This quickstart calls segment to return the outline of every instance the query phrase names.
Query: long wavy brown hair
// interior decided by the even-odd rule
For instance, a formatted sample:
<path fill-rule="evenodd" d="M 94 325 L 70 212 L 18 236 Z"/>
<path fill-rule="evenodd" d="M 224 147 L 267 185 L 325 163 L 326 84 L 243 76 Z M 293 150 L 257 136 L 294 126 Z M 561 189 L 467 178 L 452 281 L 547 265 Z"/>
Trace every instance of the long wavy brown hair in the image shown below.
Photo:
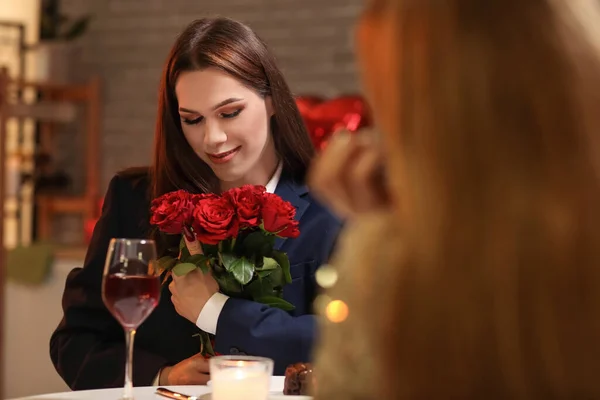
<path fill-rule="evenodd" d="M 599 150 L 596 136 L 600 134 L 600 67 L 590 34 L 567 6 L 583 2 L 539 0 L 373 0 L 362 17 L 358 29 L 359 57 L 365 85 L 382 137 L 390 188 L 394 197 L 402 200 L 386 223 L 402 236 L 402 252 L 385 252 L 382 248 L 389 239 L 370 249 L 372 256 L 387 265 L 385 283 L 368 304 L 385 308 L 375 325 L 374 356 L 383 360 L 382 399 L 600 399 L 600 248 L 600 217 Z"/>

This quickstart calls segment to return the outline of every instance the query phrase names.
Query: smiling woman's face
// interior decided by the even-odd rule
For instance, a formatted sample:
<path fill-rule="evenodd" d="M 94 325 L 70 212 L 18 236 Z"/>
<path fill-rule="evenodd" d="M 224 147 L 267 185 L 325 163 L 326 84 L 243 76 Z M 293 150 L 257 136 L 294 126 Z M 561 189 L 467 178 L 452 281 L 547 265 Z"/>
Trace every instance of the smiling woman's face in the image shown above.
<path fill-rule="evenodd" d="M 270 97 L 264 98 L 228 74 L 214 68 L 208 68 L 203 70 L 184 72 L 178 78 L 175 89 L 179 107 L 179 113 L 184 136 L 194 151 L 213 171 L 222 183 L 222 189 L 248 184 L 266 184 L 276 168 L 278 161 L 271 132 L 270 121 L 273 111 Z"/>

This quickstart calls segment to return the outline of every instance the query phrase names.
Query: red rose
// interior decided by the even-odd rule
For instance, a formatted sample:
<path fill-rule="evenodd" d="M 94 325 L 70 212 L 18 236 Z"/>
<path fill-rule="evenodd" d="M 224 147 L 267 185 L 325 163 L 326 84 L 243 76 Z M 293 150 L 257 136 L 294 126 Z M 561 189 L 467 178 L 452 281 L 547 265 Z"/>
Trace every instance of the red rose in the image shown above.
<path fill-rule="evenodd" d="M 195 208 L 197 204 L 201 201 L 205 199 L 217 199 L 220 197 L 216 195 L 211 193 L 207 193 L 209 194 L 195 194 L 191 195 L 190 200 L 193 206 L 193 208 Z"/>
<path fill-rule="evenodd" d="M 280 196 L 269 193 L 263 193 L 263 203 L 261 213 L 264 229 L 269 232 L 274 233 L 278 236 L 286 238 L 295 238 L 299 236 L 298 222 L 294 218 L 296 211 L 295 207 L 290 203 L 283 200 Z"/>
<path fill-rule="evenodd" d="M 158 227 L 159 230 L 168 234 L 181 234 L 184 226 L 190 222 L 194 205 L 192 201 L 192 195 L 182 189 L 178 191 L 167 193 L 153 200 L 151 204 L 151 216 L 150 223 Z"/>
<path fill-rule="evenodd" d="M 236 216 L 235 209 L 228 197 L 222 197 L 210 195 L 201 199 L 196 205 L 193 211 L 193 228 L 198 240 L 202 243 L 215 245 L 221 241 L 236 236 L 239 230 L 239 223 Z"/>
<path fill-rule="evenodd" d="M 241 229 L 255 227 L 260 224 L 261 209 L 263 198 L 263 194 L 267 191 L 264 186 L 245 185 L 241 187 L 232 189 L 224 193 L 224 197 L 228 197 L 234 206 L 237 214 Z"/>

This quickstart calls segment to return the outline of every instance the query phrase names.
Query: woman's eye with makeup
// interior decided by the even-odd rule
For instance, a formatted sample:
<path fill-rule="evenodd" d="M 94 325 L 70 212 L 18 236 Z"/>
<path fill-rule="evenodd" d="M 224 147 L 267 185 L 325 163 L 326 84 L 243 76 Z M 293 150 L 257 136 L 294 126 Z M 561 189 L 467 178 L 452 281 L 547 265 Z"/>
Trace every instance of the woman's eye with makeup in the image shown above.
<path fill-rule="evenodd" d="M 239 109 L 231 113 L 221 113 L 220 116 L 227 119 L 233 118 L 240 114 L 242 110 L 243 109 Z"/>
<path fill-rule="evenodd" d="M 181 121 L 186 124 L 189 125 L 193 125 L 197 124 L 202 121 L 203 117 L 198 117 L 194 119 L 190 119 L 182 117 L 181 116 Z"/>

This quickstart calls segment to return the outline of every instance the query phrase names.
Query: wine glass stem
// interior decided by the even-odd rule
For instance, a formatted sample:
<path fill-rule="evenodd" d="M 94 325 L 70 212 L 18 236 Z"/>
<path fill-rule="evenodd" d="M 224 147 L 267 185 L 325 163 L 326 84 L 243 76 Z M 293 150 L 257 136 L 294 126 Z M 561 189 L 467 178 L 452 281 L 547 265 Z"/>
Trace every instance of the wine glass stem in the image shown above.
<path fill-rule="evenodd" d="M 134 329 L 126 329 L 125 336 L 126 334 L 126 355 L 125 376 L 124 395 L 124 399 L 131 400 L 133 399 L 132 367 L 133 355 L 134 341 L 136 330 Z"/>

